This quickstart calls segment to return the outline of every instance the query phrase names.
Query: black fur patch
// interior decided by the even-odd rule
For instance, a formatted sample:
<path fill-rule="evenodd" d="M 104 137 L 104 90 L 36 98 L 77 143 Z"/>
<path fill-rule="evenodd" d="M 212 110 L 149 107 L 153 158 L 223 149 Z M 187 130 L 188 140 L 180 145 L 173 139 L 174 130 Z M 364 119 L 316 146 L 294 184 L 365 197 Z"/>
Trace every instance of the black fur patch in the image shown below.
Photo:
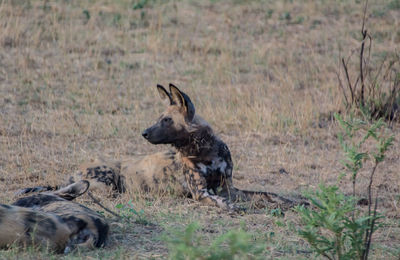
<path fill-rule="evenodd" d="M 117 187 L 117 191 L 120 193 L 125 193 L 126 191 L 125 185 L 124 178 L 123 176 L 118 176 Z"/>
<path fill-rule="evenodd" d="M 6 214 L 3 209 L 0 209 L 0 225 L 3 221 L 3 219 Z M 3 206 L 4 209 L 5 207 L 4 208 L 5 205 L 0 205 L 1 206 Z"/>
<path fill-rule="evenodd" d="M 28 212 L 25 216 L 24 221 L 25 231 L 27 236 L 32 236 L 33 233 L 37 231 L 44 231 L 51 235 L 55 235 L 57 227 L 55 223 L 50 219 L 40 215 L 38 213 L 34 212 Z"/>
<path fill-rule="evenodd" d="M 123 183 L 123 179 L 116 173 L 115 174 L 114 170 L 108 167 L 104 166 L 99 166 L 92 168 L 88 168 L 86 172 L 86 177 L 88 178 L 95 179 L 100 182 L 102 182 L 108 186 L 112 186 L 114 190 L 118 191 L 119 192 L 125 192 L 125 188 Z"/>
<path fill-rule="evenodd" d="M 66 217 L 61 217 L 62 220 L 67 223 L 68 226 L 73 230 L 77 232 L 79 232 L 83 229 L 87 227 L 87 222 L 77 217 L 73 216 L 68 216 Z"/>
<path fill-rule="evenodd" d="M 0 206 L 6 209 L 11 209 L 12 207 L 8 205 L 4 204 L 0 204 Z"/>
<path fill-rule="evenodd" d="M 42 192 L 47 191 L 51 191 L 57 189 L 57 186 L 56 188 L 49 186 L 36 186 L 38 187 L 33 187 L 22 189 L 16 192 L 16 195 L 20 195 L 30 193 Z"/>
<path fill-rule="evenodd" d="M 56 201 L 64 201 L 64 199 L 57 196 L 45 194 L 39 194 L 31 196 L 23 198 L 22 198 L 13 203 L 12 205 L 23 207 L 31 208 L 36 207 L 41 207 L 47 205 Z"/>
<path fill-rule="evenodd" d="M 108 235 L 109 230 L 109 226 L 105 223 L 101 221 L 101 219 L 95 217 L 91 217 L 91 218 L 95 225 L 97 229 L 99 237 L 98 238 L 95 245 L 96 247 L 100 247 L 104 246 Z"/>

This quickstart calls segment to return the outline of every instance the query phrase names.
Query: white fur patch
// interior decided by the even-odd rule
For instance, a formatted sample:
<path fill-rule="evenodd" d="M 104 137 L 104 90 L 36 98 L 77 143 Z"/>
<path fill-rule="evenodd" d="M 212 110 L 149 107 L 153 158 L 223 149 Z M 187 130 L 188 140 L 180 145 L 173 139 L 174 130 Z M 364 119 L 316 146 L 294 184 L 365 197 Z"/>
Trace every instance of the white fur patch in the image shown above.
<path fill-rule="evenodd" d="M 197 167 L 202 173 L 207 174 L 207 169 L 208 167 L 202 163 L 199 163 L 196 165 Z"/>
<path fill-rule="evenodd" d="M 207 166 L 202 163 L 197 163 L 196 165 L 199 171 L 200 171 L 204 174 L 215 172 L 225 173 L 225 172 L 227 165 L 226 161 L 219 159 L 217 160 L 213 160 L 211 164 Z"/>

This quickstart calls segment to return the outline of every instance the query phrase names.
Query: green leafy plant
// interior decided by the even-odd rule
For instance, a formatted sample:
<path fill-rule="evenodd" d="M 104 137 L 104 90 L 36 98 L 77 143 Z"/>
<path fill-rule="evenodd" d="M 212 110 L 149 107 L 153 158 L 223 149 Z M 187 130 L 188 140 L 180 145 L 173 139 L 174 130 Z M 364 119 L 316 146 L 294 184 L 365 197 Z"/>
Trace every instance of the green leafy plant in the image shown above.
<path fill-rule="evenodd" d="M 127 204 L 118 204 L 114 207 L 117 209 L 120 216 L 123 219 L 130 221 L 134 219 L 136 223 L 143 224 L 145 225 L 150 224 L 145 215 L 143 209 L 139 210 L 140 211 L 136 210 L 132 202 L 132 200 L 129 200 Z"/>
<path fill-rule="evenodd" d="M 147 0 L 137 0 L 133 2 L 133 6 L 132 7 L 134 10 L 146 8 L 145 7 L 150 4 L 148 3 L 151 1 Z"/>
<path fill-rule="evenodd" d="M 280 208 L 275 208 L 277 209 L 269 209 L 271 210 L 267 209 L 266 211 L 268 212 L 266 213 L 274 217 L 284 217 L 284 213 L 283 212 Z"/>
<path fill-rule="evenodd" d="M 387 136 L 384 131 L 385 125 L 383 118 L 372 124 L 365 121 L 351 117 L 346 121 L 337 114 L 334 116 L 344 130 L 344 134 L 339 134 L 339 141 L 345 154 L 346 158 L 343 163 L 348 173 L 351 173 L 352 189 L 352 196 L 347 196 L 340 191 L 337 185 L 327 186 L 323 184 L 319 185 L 319 190 L 305 195 L 311 202 L 313 208 L 297 207 L 296 209 L 305 225 L 305 227 L 299 230 L 299 235 L 303 237 L 319 255 L 324 256 L 329 259 L 368 259 L 369 252 L 371 247 L 373 233 L 380 227 L 378 220 L 384 217 L 377 212 L 378 201 L 377 196 L 373 196 L 372 186 L 374 178 L 378 165 L 384 160 L 386 152 L 393 142 L 393 136 Z M 364 192 L 368 195 L 368 209 L 366 213 L 357 207 L 356 188 L 357 178 L 361 169 L 363 168 L 367 160 L 372 161 L 373 165 L 369 177 L 369 183 Z M 375 142 L 375 149 L 368 149 L 367 142 Z M 343 178 L 345 173 L 338 178 Z"/>
<path fill-rule="evenodd" d="M 209 245 L 205 245 L 206 240 L 204 237 L 197 235 L 197 231 L 202 227 L 197 223 L 195 222 L 188 225 L 184 231 L 175 232 L 174 234 L 164 237 L 169 247 L 169 259 L 205 259 L 209 260 L 230 259 L 261 259 L 261 254 L 264 249 L 257 243 L 253 241 L 251 235 L 241 229 L 237 230 L 231 230 L 215 238 Z"/>

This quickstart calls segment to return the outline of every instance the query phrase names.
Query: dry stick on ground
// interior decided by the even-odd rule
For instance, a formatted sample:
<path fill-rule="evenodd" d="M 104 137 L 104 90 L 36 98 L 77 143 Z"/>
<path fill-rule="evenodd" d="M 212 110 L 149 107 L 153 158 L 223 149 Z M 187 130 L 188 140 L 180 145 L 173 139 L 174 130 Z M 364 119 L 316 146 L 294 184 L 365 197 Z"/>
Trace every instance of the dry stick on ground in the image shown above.
<path fill-rule="evenodd" d="M 101 203 L 98 199 L 95 198 L 91 192 L 88 192 L 88 196 L 92 199 L 94 203 L 98 205 L 105 210 L 119 219 L 123 218 L 120 215 L 109 209 L 103 205 Z"/>

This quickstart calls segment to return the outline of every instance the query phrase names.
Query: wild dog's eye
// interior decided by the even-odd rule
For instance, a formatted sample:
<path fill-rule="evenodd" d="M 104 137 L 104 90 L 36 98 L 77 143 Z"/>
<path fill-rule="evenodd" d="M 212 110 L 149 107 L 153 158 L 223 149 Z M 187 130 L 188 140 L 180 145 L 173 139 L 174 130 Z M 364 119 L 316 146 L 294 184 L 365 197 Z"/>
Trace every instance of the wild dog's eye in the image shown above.
<path fill-rule="evenodd" d="M 162 119 L 163 124 L 164 123 L 168 123 L 172 122 L 172 118 L 168 117 L 166 117 Z"/>

